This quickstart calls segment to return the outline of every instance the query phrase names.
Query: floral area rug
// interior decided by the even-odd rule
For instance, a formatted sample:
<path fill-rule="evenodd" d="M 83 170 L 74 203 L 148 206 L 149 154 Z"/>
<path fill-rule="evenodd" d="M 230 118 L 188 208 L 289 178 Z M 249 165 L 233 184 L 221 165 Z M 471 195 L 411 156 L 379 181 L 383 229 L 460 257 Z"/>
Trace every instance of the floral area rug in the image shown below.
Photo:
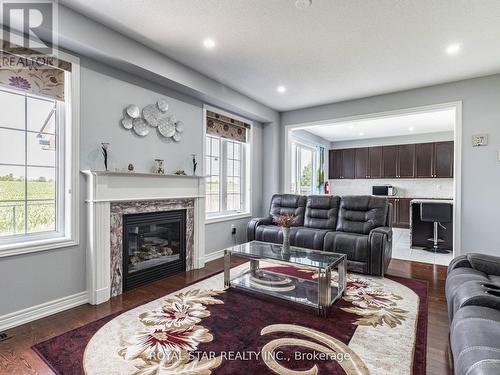
<path fill-rule="evenodd" d="M 250 294 L 231 289 L 223 291 L 223 274 L 221 273 L 161 298 L 124 312 L 112 315 L 38 344 L 32 347 L 57 374 L 117 375 L 224 374 L 360 374 L 425 374 L 426 333 L 427 329 L 427 284 L 421 281 L 399 278 L 380 278 L 348 273 L 346 291 L 341 299 L 334 304 L 327 319 L 317 316 L 315 312 L 278 299 Z M 282 275 L 284 280 L 264 283 L 263 288 L 288 288 L 286 276 L 299 276 L 308 281 L 318 276 L 312 271 L 282 266 L 274 266 L 265 268 Z M 232 274 L 248 272 L 248 263 L 232 269 Z"/>

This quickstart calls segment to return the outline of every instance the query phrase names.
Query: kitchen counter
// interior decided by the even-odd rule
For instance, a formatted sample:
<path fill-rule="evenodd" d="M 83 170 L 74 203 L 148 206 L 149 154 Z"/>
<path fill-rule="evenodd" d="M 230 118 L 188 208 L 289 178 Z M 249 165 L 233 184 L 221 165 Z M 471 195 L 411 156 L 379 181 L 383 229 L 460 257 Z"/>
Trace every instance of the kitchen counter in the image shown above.
<path fill-rule="evenodd" d="M 450 198 L 450 199 L 429 198 L 428 198 L 416 198 L 418 199 L 413 199 L 409 202 L 412 204 L 429 203 L 436 203 L 453 204 L 454 202 L 454 200 Z"/>

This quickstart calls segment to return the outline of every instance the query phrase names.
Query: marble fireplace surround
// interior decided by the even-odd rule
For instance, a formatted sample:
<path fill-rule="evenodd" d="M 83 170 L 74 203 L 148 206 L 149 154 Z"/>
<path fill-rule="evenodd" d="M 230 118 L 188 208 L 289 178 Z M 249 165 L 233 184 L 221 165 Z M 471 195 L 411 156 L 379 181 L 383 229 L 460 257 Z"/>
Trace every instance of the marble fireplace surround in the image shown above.
<path fill-rule="evenodd" d="M 186 210 L 186 270 L 196 269 L 204 267 L 205 213 L 204 178 L 195 176 L 160 175 L 145 173 L 110 172 L 83 170 L 86 179 L 87 245 L 87 286 L 90 304 L 100 304 L 122 293 L 122 268 L 123 214 L 158 212 L 182 209 Z"/>
<path fill-rule="evenodd" d="M 111 257 L 110 261 L 111 271 L 111 297 L 116 296 L 122 293 L 123 275 L 123 215 L 134 214 L 169 211 L 174 210 L 186 210 L 186 271 L 193 270 L 194 232 L 194 199 L 170 199 L 164 200 L 142 201 L 112 202 L 110 206 L 110 234 L 111 232 L 110 245 Z"/>

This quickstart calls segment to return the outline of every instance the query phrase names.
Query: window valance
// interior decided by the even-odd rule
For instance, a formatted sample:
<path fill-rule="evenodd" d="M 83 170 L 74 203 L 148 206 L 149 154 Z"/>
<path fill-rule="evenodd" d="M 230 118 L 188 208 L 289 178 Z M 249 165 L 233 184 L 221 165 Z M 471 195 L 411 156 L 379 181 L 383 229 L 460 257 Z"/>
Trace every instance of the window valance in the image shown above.
<path fill-rule="evenodd" d="M 246 143 L 248 138 L 247 133 L 250 128 L 250 124 L 233 118 L 210 111 L 207 111 L 207 119 L 206 123 L 207 128 L 206 130 L 207 134 L 218 136 L 224 138 L 230 139 L 236 141 Z"/>
<path fill-rule="evenodd" d="M 42 55 L 21 47 L 7 48 L 5 42 L 2 42 L 2 50 L 0 50 L 0 85 L 25 91 L 32 94 L 48 97 L 60 101 L 64 101 L 64 87 L 65 71 L 71 71 L 71 63 L 64 61 L 52 56 Z"/>

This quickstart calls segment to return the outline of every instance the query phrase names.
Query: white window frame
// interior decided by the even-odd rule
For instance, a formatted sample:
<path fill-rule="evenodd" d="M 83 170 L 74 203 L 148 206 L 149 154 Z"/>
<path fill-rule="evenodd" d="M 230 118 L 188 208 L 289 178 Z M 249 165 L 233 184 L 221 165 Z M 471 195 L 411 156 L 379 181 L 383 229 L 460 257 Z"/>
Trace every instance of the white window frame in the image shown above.
<path fill-rule="evenodd" d="M 55 231 L 37 233 L 15 236 L 10 236 L 0 240 L 0 258 L 79 245 L 79 174 L 80 116 L 80 59 L 76 57 L 57 50 L 56 56 L 72 64 L 72 71 L 65 76 L 65 91 L 66 95 L 64 111 L 59 108 L 56 112 L 60 121 L 64 119 L 64 126 L 60 128 L 56 164 L 58 168 L 56 176 L 57 185 L 56 202 L 56 222 L 57 226 Z"/>
<path fill-rule="evenodd" d="M 205 220 L 206 224 L 244 218 L 251 217 L 251 171 L 252 161 L 251 151 L 253 146 L 252 137 L 253 122 L 249 120 L 208 105 L 204 105 L 203 110 L 203 174 L 205 177 L 208 173 L 205 161 L 207 152 L 206 147 L 207 132 L 206 131 L 206 121 L 207 111 L 211 111 L 250 124 L 250 129 L 247 130 L 247 143 L 237 142 L 242 145 L 241 157 L 244 168 L 240 169 L 242 206 L 240 210 L 236 211 L 228 211 L 223 208 L 227 206 L 227 196 L 226 192 L 227 186 L 227 167 L 226 163 L 227 153 L 227 140 L 221 137 L 220 158 L 220 183 L 219 192 L 221 209 L 217 212 L 211 213 L 206 212 L 206 218 Z"/>
<path fill-rule="evenodd" d="M 295 152 L 295 157 L 290 157 L 289 159 L 288 168 L 290 168 L 290 172 L 295 168 L 295 175 L 296 179 L 295 184 L 295 192 L 292 188 L 293 186 L 293 182 L 291 179 L 293 173 L 290 173 L 290 181 L 288 182 L 290 187 L 290 192 L 296 194 L 303 194 L 300 190 L 300 175 L 298 158 L 299 154 L 298 150 L 301 148 L 306 149 L 312 152 L 312 169 L 311 194 L 316 194 L 316 189 L 315 182 L 317 179 L 317 159 L 318 153 L 316 147 L 296 140 L 291 141 L 291 152 Z M 292 164 L 295 159 L 295 165 Z"/>

